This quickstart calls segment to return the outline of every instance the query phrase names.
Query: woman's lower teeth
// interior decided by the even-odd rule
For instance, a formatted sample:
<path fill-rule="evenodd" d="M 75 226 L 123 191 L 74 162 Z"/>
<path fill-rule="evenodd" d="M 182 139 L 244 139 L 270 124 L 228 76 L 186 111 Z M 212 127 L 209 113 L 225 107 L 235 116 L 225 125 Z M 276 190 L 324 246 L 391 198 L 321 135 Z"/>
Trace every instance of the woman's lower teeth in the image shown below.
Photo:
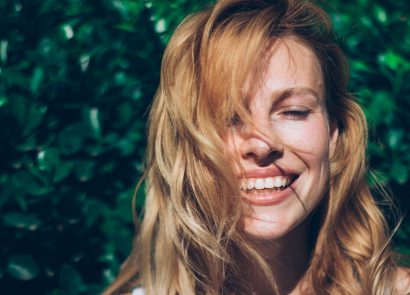
<path fill-rule="evenodd" d="M 271 193 L 279 191 L 281 191 L 287 188 L 287 186 L 285 187 L 272 188 L 266 189 L 268 188 L 262 189 L 256 189 L 246 190 L 247 193 L 251 193 L 254 192 L 259 193 L 263 192 L 267 193 Z"/>

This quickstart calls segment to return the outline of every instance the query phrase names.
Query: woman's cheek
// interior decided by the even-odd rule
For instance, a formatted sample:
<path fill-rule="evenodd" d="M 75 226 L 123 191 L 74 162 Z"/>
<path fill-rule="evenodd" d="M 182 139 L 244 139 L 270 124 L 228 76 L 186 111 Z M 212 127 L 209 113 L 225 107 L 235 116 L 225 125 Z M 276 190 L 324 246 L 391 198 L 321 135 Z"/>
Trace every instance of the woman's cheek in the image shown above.
<path fill-rule="evenodd" d="M 289 148 L 293 148 L 298 151 L 315 154 L 320 153 L 328 153 L 329 147 L 330 139 L 327 126 L 322 120 L 317 120 L 309 122 L 304 121 L 296 122 L 288 122 L 279 126 L 272 131 L 279 135 L 285 145 Z"/>

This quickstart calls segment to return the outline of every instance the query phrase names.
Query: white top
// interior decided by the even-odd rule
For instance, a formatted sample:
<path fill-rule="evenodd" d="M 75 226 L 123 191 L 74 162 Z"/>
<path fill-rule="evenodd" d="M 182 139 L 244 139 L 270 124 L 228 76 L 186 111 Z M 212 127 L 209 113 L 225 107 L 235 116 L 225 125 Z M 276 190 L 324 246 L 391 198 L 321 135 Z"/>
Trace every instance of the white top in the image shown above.
<path fill-rule="evenodd" d="M 132 293 L 132 295 L 144 295 L 144 290 L 141 288 L 136 288 L 138 289 L 134 289 Z"/>

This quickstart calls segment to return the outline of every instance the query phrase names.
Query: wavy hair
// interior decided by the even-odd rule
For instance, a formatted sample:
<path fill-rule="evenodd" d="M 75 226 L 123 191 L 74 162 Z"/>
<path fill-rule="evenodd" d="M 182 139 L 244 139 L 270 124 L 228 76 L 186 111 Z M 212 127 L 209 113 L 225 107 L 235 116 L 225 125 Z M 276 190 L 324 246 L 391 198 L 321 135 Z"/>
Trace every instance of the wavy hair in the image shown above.
<path fill-rule="evenodd" d="M 240 195 L 238 184 L 232 181 L 235 177 L 229 163 L 223 137 L 232 114 L 236 113 L 243 117 L 248 117 L 241 91 L 247 77 L 258 73 L 271 43 L 282 38 L 297 38 L 314 51 L 321 65 L 325 80 L 326 102 L 330 123 L 338 128 L 339 134 L 335 153 L 330 161 L 330 181 L 327 195 L 316 214 L 318 224 L 310 264 L 306 274 L 308 289 L 305 294 L 394 294 L 394 278 L 395 260 L 389 246 L 390 235 L 386 220 L 371 193 L 366 181 L 366 160 L 367 126 L 363 112 L 347 89 L 349 73 L 345 57 L 334 40 L 329 18 L 323 10 L 310 2 L 293 0 L 220 0 L 213 6 L 185 19 L 175 32 L 166 48 L 162 63 L 160 84 L 154 99 L 149 119 L 146 175 L 146 204 L 142 223 L 138 228 L 133 250 L 115 282 L 106 290 L 105 294 L 119 294 L 142 284 L 147 294 L 249 294 L 249 288 L 235 260 L 235 255 L 238 251 L 256 263 L 271 284 L 273 290 L 277 290 L 274 277 L 264 259 L 255 249 L 240 229 L 241 205 L 234 196 Z"/>

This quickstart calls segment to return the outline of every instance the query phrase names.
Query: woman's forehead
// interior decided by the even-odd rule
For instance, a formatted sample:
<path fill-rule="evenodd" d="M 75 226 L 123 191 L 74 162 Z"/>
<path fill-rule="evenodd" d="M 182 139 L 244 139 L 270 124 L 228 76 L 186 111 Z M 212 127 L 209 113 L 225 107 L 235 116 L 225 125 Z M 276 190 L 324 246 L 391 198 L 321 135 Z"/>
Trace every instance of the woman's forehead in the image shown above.
<path fill-rule="evenodd" d="M 302 42 L 294 38 L 283 38 L 274 42 L 267 52 L 265 57 L 263 57 L 260 65 L 258 65 L 258 69 L 248 76 L 242 89 L 244 97 L 249 98 L 258 95 L 266 96 L 272 93 L 282 93 L 288 91 L 294 92 L 315 93 L 319 98 L 324 96 L 325 85 L 324 84 L 323 72 L 319 61 L 313 50 Z"/>

